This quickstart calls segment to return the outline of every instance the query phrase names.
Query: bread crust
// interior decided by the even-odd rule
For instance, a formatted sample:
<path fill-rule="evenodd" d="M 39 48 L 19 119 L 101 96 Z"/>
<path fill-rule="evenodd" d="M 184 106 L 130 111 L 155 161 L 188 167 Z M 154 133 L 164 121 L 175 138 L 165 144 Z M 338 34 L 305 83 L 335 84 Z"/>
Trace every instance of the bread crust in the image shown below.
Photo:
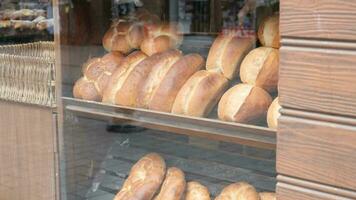
<path fill-rule="evenodd" d="M 281 107 L 279 103 L 279 99 L 278 97 L 274 99 L 269 108 L 267 114 L 267 123 L 269 128 L 276 129 L 278 125 L 278 119 L 280 116 L 281 115 L 280 112 Z"/>
<path fill-rule="evenodd" d="M 198 182 L 192 181 L 187 183 L 187 190 L 185 198 L 185 200 L 211 200 L 210 195 L 208 188 Z"/>
<path fill-rule="evenodd" d="M 154 199 L 155 200 L 181 200 L 184 195 L 184 193 L 186 186 L 186 182 L 184 172 L 178 168 L 174 167 L 170 167 L 167 171 L 165 179 L 162 184 L 161 189 L 159 193 Z"/>
<path fill-rule="evenodd" d="M 216 72 L 212 72 L 204 70 L 200 70 L 187 80 L 187 81 L 183 86 L 178 93 L 172 108 L 172 113 L 181 114 L 199 117 L 203 117 L 208 115 L 219 100 L 222 95 L 225 91 L 228 85 L 228 80 L 222 75 Z"/>
<path fill-rule="evenodd" d="M 279 15 L 276 14 L 276 15 L 271 16 L 266 18 L 260 25 L 258 31 L 258 36 L 260 43 L 264 46 L 280 49 L 280 42 L 279 23 Z"/>
<path fill-rule="evenodd" d="M 260 200 L 276 200 L 276 193 L 270 192 L 262 192 L 258 194 L 260 195 Z"/>
<path fill-rule="evenodd" d="M 235 183 L 231 184 L 224 188 L 220 194 L 214 199 L 217 200 L 260 200 L 259 194 L 258 194 L 253 186 L 247 183 L 243 182 L 238 182 L 240 183 Z"/>
<path fill-rule="evenodd" d="M 164 178 L 166 170 L 166 166 L 165 162 L 161 156 L 155 153 L 150 153 L 145 156 L 138 161 L 132 168 L 130 172 L 129 176 L 125 181 L 123 186 L 117 194 L 113 200 L 151 200 L 158 191 L 161 184 Z"/>

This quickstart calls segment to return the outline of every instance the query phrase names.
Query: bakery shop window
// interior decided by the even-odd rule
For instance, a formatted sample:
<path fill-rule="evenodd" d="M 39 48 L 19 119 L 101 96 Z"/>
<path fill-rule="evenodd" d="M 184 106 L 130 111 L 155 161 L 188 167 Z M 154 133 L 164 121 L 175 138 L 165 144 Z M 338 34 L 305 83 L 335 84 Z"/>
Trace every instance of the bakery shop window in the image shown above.
<path fill-rule="evenodd" d="M 244 194 L 254 199 L 274 199 L 275 181 L 275 137 L 279 114 L 278 93 L 279 51 L 280 44 L 279 31 L 279 2 L 275 0 L 123 0 L 90 1 L 72 0 L 59 3 L 63 103 L 64 107 L 63 153 L 63 163 L 61 179 L 65 185 L 65 196 L 69 198 L 122 200 L 134 198 L 143 199 L 214 199 L 243 198 Z"/>

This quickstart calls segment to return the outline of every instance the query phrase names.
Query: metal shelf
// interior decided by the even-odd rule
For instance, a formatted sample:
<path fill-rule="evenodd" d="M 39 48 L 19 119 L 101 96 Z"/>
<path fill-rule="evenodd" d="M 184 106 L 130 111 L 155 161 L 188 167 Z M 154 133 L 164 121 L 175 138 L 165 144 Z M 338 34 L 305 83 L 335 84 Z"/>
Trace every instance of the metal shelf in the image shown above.
<path fill-rule="evenodd" d="M 67 97 L 63 97 L 63 105 L 66 110 L 70 111 L 79 116 L 83 116 L 89 118 L 108 120 L 112 120 L 125 123 L 144 127 L 154 129 L 181 134 L 207 138 L 209 139 L 237 143 L 262 148 L 271 149 L 275 149 L 276 145 L 276 131 L 265 127 L 236 123 L 222 121 L 217 119 L 192 117 L 143 109 L 112 105 L 96 102 L 81 100 Z"/>

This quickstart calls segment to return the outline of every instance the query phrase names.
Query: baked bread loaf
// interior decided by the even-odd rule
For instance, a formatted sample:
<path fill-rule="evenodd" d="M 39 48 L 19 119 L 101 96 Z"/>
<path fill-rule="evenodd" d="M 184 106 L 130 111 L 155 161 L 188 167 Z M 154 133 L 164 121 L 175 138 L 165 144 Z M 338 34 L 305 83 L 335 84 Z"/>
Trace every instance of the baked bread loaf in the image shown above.
<path fill-rule="evenodd" d="M 188 182 L 187 187 L 186 195 L 185 200 L 211 200 L 210 195 L 208 188 L 201 184 L 197 182 L 193 181 L 192 182 Z"/>
<path fill-rule="evenodd" d="M 173 167 L 172 167 L 167 170 L 167 171 L 165 179 L 161 187 L 161 189 L 159 193 L 155 198 L 155 200 L 181 200 L 184 195 L 186 185 L 185 176 L 183 171 L 177 168 Z"/>
<path fill-rule="evenodd" d="M 276 200 L 276 194 L 271 192 L 261 192 L 260 194 L 259 192 L 260 198 L 260 200 Z"/>
<path fill-rule="evenodd" d="M 272 15 L 274 16 L 267 17 L 260 25 L 258 31 L 258 36 L 260 43 L 264 46 L 275 48 L 280 48 L 280 42 L 279 23 L 279 15 Z"/>
<path fill-rule="evenodd" d="M 218 108 L 218 116 L 220 120 L 244 123 L 253 122 L 261 120 L 265 120 L 268 108 L 271 104 L 272 100 L 271 96 L 265 91 L 261 88 L 246 84 L 238 84 L 228 90 L 222 97 L 219 103 Z"/>
<path fill-rule="evenodd" d="M 267 123 L 269 128 L 271 128 L 276 129 L 278 125 L 278 119 L 280 116 L 281 115 L 279 111 L 280 111 L 281 107 L 279 103 L 278 97 L 274 99 L 268 110 L 267 115 Z"/>
<path fill-rule="evenodd" d="M 163 23 L 161 24 L 146 24 L 144 27 L 144 38 L 140 46 L 141 50 L 142 51 L 146 54 L 150 56 L 156 53 L 162 52 L 171 49 L 176 49 L 181 45 L 183 38 L 182 34 L 180 32 L 179 24 L 173 23 Z"/>
<path fill-rule="evenodd" d="M 173 105 L 172 112 L 176 114 L 181 114 L 199 117 L 203 117 L 208 115 L 219 100 L 222 95 L 225 91 L 228 85 L 228 80 L 222 75 L 220 73 L 207 71 L 205 70 L 201 70 L 197 72 L 186 82 L 178 93 Z"/>
<path fill-rule="evenodd" d="M 258 86 L 270 92 L 273 92 L 277 90 L 278 81 L 279 65 L 279 50 L 267 47 L 260 47 L 253 50 L 246 56 L 241 65 L 240 74 L 241 80 L 242 82 Z"/>
<path fill-rule="evenodd" d="M 138 99 L 139 107 L 148 108 L 154 110 L 162 111 L 167 112 L 171 112 L 174 101 L 179 91 L 184 84 L 192 75 L 203 67 L 205 62 L 203 58 L 198 54 L 189 54 L 181 58 L 177 53 L 177 55 L 166 60 L 164 62 L 160 62 L 160 66 L 154 68 L 150 73 L 144 85 L 140 90 L 139 98 Z"/>
<path fill-rule="evenodd" d="M 124 58 L 120 64 L 120 66 L 112 75 L 103 94 L 103 101 L 104 103 L 108 103 L 115 104 L 116 95 L 121 89 L 126 80 L 132 71 L 136 66 L 137 65 L 147 57 L 145 54 L 140 51 L 134 51 L 126 57 Z"/>
<path fill-rule="evenodd" d="M 231 184 L 224 188 L 220 194 L 214 199 L 217 200 L 260 200 L 259 194 L 258 194 L 253 186 L 247 183 L 243 182 L 238 182 L 240 183 L 235 183 Z"/>
<path fill-rule="evenodd" d="M 115 70 L 119 67 L 119 64 L 122 60 L 124 58 L 122 54 L 118 52 L 112 52 L 107 54 L 101 58 L 93 58 L 88 61 L 83 65 L 82 70 L 84 76 L 77 81 L 74 86 L 73 90 L 73 94 L 75 98 L 96 101 L 101 101 L 104 90 L 106 87 L 110 77 Z"/>
<path fill-rule="evenodd" d="M 134 65 L 133 69 L 124 73 L 126 74 L 122 77 L 126 80 L 118 83 L 120 88 L 117 92 L 115 98 L 115 104 L 126 106 L 136 107 L 138 104 L 138 97 L 140 89 L 144 84 L 149 77 L 150 71 L 156 71 L 155 68 L 159 67 L 165 64 L 170 60 L 181 57 L 181 52 L 177 50 L 171 50 L 160 53 L 158 53 L 152 56 L 148 57 L 135 66 Z"/>
<path fill-rule="evenodd" d="M 216 38 L 211 48 L 210 48 L 207 60 L 206 69 L 210 71 L 220 72 L 227 78 L 231 80 L 237 76 L 239 72 L 241 62 L 245 56 L 253 47 L 254 43 L 254 39 L 250 38 L 241 38 L 234 36 L 231 34 L 227 34 L 225 35 L 221 35 Z"/>
<path fill-rule="evenodd" d="M 126 54 L 130 52 L 135 49 L 139 48 L 144 36 L 143 24 L 138 22 L 131 22 L 123 20 L 119 20 L 114 22 L 110 28 L 105 34 L 102 42 L 105 49 L 110 52 L 111 51 L 118 51 L 123 53 Z"/>
<path fill-rule="evenodd" d="M 151 153 L 146 155 L 137 162 L 131 169 L 129 176 L 125 181 L 123 186 L 117 194 L 113 200 L 149 200 L 153 199 L 153 196 L 157 193 L 164 178 L 166 171 L 166 167 L 165 162 L 161 156 L 155 153 Z"/>

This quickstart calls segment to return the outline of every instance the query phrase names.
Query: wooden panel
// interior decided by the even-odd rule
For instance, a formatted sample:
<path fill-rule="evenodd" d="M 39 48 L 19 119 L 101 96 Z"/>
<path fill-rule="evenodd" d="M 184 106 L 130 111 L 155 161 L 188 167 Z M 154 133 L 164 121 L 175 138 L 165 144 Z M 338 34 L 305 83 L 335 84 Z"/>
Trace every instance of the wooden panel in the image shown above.
<path fill-rule="evenodd" d="M 356 18 L 356 1 L 350 0 L 284 0 L 280 1 L 281 15 L 281 22 L 280 24 L 282 37 L 285 36 L 329 39 L 350 40 L 356 40 L 356 28 L 355 24 Z"/>
<path fill-rule="evenodd" d="M 277 173 L 313 181 L 329 185 L 356 190 L 356 153 L 356 126 L 351 126 L 341 125 L 329 122 L 320 122 L 313 120 L 302 119 L 281 115 L 279 127 L 279 131 L 277 139 Z"/>
<path fill-rule="evenodd" d="M 341 115 L 356 116 L 356 58 L 356 52 L 341 50 L 324 50 L 312 48 L 284 47 L 281 50 L 281 63 L 280 72 L 279 93 L 282 106 L 295 108 Z"/>
<path fill-rule="evenodd" d="M 50 200 L 55 199 L 55 177 L 54 154 L 54 134 L 52 134 L 52 122 L 53 117 L 51 109 L 8 102 L 0 101 L 0 161 L 1 165 L 0 174 L 0 199 L 9 200 L 20 200 L 24 199 L 31 200 Z"/>

